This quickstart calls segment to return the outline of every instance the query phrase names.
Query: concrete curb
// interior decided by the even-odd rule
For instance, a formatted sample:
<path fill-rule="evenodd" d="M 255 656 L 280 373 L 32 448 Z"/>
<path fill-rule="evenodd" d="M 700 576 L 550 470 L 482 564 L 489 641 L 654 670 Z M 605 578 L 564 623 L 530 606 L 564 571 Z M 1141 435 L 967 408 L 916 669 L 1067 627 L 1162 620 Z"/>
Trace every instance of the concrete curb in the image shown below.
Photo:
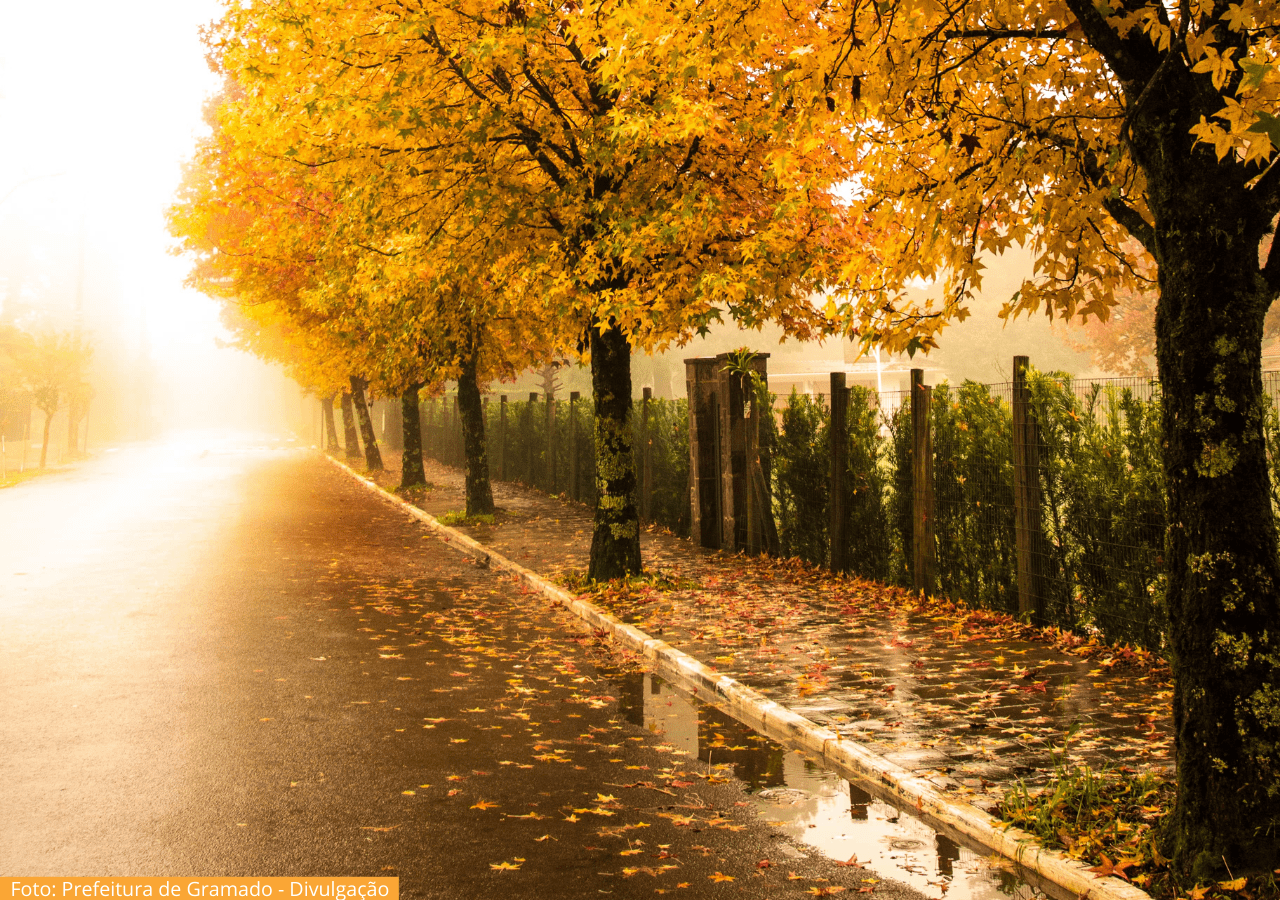
<path fill-rule="evenodd" d="M 425 524 L 449 546 L 493 568 L 509 572 L 535 590 L 562 605 L 594 628 L 608 631 L 616 641 L 650 661 L 661 675 L 703 702 L 708 702 L 780 743 L 812 753 L 883 800 L 912 811 L 931 826 L 968 845 L 986 848 L 1016 863 L 1029 884 L 1064 900 L 1152 900 L 1148 894 L 1135 886 L 1111 876 L 1099 878 L 1080 862 L 1038 845 L 1030 834 L 1005 825 L 977 807 L 946 797 L 928 781 L 875 754 L 862 745 L 821 726 L 726 675 L 717 674 L 702 662 L 579 598 L 436 519 L 326 454 L 325 458 L 382 497 Z"/>

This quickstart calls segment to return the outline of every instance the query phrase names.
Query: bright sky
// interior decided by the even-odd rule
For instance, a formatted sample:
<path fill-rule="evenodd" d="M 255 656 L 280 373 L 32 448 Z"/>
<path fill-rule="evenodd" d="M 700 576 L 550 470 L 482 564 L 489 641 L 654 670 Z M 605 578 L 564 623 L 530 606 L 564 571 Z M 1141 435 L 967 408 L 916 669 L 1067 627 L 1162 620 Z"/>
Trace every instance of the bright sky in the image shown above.
<path fill-rule="evenodd" d="M 113 260 L 122 315 L 136 320 L 143 308 L 153 348 L 160 352 L 195 340 L 207 347 L 216 326 L 214 305 L 181 287 L 185 263 L 168 255 L 163 214 L 179 178 L 181 165 L 201 127 L 201 102 L 217 85 L 205 62 L 197 30 L 221 14 L 217 0 L 70 0 L 57 6 L 12 1 L 0 4 L 0 227 L 45 232 L 53 245 L 77 246 L 83 217 L 88 257 Z M 50 263 L 65 266 L 54 250 Z"/>

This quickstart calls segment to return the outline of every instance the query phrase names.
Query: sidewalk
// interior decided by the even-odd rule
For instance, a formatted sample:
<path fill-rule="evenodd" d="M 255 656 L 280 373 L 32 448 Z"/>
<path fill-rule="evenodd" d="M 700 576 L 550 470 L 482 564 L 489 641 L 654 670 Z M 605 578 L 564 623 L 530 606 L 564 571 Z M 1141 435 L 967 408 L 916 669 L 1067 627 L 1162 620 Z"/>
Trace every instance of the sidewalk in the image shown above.
<path fill-rule="evenodd" d="M 969 803 L 991 811 L 1005 791 L 1018 782 L 1043 784 L 1062 761 L 1154 771 L 1172 767 L 1171 692 L 1167 674 L 1133 662 L 1127 653 L 1066 653 L 1029 629 L 980 612 L 959 611 L 942 602 L 923 609 L 906 591 L 854 579 L 843 579 L 794 561 L 712 553 L 666 533 L 642 534 L 645 569 L 671 576 L 675 587 L 592 592 L 593 602 L 814 721 L 841 733 Z M 591 509 L 510 483 L 494 483 L 495 501 L 502 512 L 494 525 L 458 529 L 515 561 L 563 584 L 586 570 L 591 536 Z M 408 498 L 435 516 L 464 509 L 462 472 L 427 460 L 427 477 L 433 488 Z M 383 452 L 388 469 L 375 480 L 393 491 L 399 479 L 399 454 Z"/>

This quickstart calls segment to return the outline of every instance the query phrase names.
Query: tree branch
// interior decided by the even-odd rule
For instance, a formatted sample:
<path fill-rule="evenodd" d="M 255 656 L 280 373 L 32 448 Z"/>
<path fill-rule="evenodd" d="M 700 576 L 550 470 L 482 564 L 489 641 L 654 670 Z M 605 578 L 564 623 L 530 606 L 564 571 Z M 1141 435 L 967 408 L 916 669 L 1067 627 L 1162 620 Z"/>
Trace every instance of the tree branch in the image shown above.
<path fill-rule="evenodd" d="M 1132 39 L 1122 38 L 1091 0 L 1065 0 L 1066 4 L 1082 27 L 1085 38 L 1091 46 L 1101 54 L 1108 65 L 1125 84 L 1127 90 L 1134 90 L 1137 85 L 1146 83 L 1159 64 L 1149 59 L 1138 59 L 1134 52 L 1136 46 Z"/>
<path fill-rule="evenodd" d="M 1137 210 L 1120 198 L 1107 198 L 1102 201 L 1102 205 L 1112 218 L 1128 230 L 1133 237 L 1139 241 L 1150 254 L 1158 259 L 1155 249 L 1156 244 L 1154 228 Z"/>
<path fill-rule="evenodd" d="M 948 39 L 970 39 L 974 38 L 995 40 L 1019 38 L 1048 39 L 1062 39 L 1070 37 L 1066 29 L 1007 29 L 991 28 L 989 29 L 976 29 L 950 30 L 943 34 Z"/>

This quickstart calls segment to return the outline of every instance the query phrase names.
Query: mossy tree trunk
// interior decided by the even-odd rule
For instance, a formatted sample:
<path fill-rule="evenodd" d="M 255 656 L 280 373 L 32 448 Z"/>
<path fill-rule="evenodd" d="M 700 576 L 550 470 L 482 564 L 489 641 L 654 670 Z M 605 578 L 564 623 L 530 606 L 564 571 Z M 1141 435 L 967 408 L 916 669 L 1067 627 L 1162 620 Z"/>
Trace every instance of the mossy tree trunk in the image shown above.
<path fill-rule="evenodd" d="M 364 445 L 364 453 L 367 471 L 380 471 L 384 468 L 375 435 L 372 420 L 364 390 L 367 382 L 357 376 L 350 377 L 352 403 L 358 419 L 361 435 Z"/>
<path fill-rule="evenodd" d="M 401 490 L 426 484 L 422 448 L 419 391 L 422 385 L 415 383 L 406 388 L 400 399 L 403 437 Z"/>
<path fill-rule="evenodd" d="M 322 417 L 325 439 L 325 449 L 330 452 L 334 451 L 338 445 L 333 405 L 333 396 L 321 398 Z"/>
<path fill-rule="evenodd" d="M 458 381 L 458 408 L 461 420 L 464 454 L 466 510 L 466 516 L 489 514 L 495 511 L 488 465 L 482 402 L 478 382 L 478 352 L 473 344 L 461 361 L 461 369 Z"/>
<path fill-rule="evenodd" d="M 347 459 L 358 459 L 362 456 L 358 441 L 356 420 L 353 406 L 352 395 L 346 391 L 342 391 L 340 403 L 344 425 L 344 439 L 345 455 Z"/>
<path fill-rule="evenodd" d="M 1280 205 L 1274 177 L 1246 187 L 1260 169 L 1216 159 L 1212 146 L 1194 144 L 1190 129 L 1214 108 L 1202 89 L 1208 76 L 1193 76 L 1178 57 L 1132 122 L 1134 153 L 1147 175 L 1151 225 L 1126 222 L 1153 252 L 1160 266 L 1156 325 L 1168 507 L 1168 604 L 1175 690 L 1173 699 L 1178 785 L 1176 806 L 1167 835 L 1177 867 L 1198 879 L 1269 872 L 1280 864 L 1280 562 L 1263 435 L 1264 403 L 1261 370 L 1263 316 L 1280 291 L 1280 253 L 1259 267 L 1259 245 Z"/>
<path fill-rule="evenodd" d="M 631 347 L 620 325 L 611 321 L 603 328 L 592 327 L 590 331 L 591 367 L 595 409 L 595 439 L 597 497 L 588 575 L 592 580 L 604 581 L 641 573 L 639 519 L 636 501 L 637 479 L 632 445 L 630 417 L 632 412 Z"/>

